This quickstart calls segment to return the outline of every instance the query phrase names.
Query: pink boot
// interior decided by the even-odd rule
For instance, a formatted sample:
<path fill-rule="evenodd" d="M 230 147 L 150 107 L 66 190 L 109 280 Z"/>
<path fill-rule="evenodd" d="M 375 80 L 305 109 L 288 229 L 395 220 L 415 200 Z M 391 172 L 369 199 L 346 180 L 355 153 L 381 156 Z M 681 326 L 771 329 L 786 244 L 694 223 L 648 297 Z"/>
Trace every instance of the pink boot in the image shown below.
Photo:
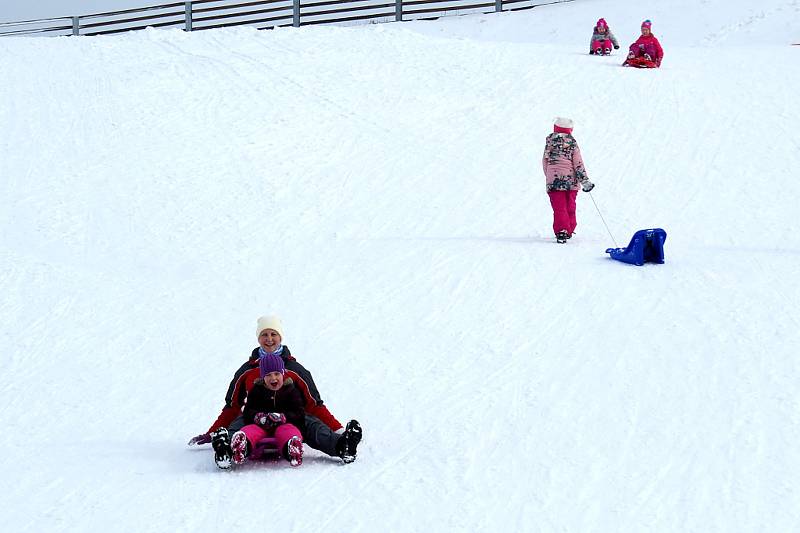
<path fill-rule="evenodd" d="M 300 437 L 294 436 L 289 440 L 287 444 L 287 448 L 289 459 L 291 466 L 296 467 L 302 465 L 303 448 L 303 444 Z"/>
<path fill-rule="evenodd" d="M 233 464 L 240 465 L 245 462 L 247 455 L 247 446 L 248 442 L 247 437 L 244 431 L 237 431 L 233 436 L 231 440 L 232 458 Z"/>

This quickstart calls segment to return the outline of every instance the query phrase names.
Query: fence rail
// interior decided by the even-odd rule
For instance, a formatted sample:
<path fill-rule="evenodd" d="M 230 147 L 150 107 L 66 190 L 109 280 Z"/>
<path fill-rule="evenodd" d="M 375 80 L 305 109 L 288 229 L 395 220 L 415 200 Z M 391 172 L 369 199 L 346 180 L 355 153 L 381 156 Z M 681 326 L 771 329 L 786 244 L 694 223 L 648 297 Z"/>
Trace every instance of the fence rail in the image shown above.
<path fill-rule="evenodd" d="M 194 31 L 244 25 L 267 29 L 283 26 L 302 26 L 316 24 L 334 24 L 403 21 L 439 18 L 440 16 L 522 10 L 547 5 L 570 2 L 574 0 L 462 0 L 322 0 L 256 0 L 243 2 L 234 0 L 193 0 L 94 14 L 0 23 L 0 36 L 34 35 L 39 34 L 54 36 L 77 35 L 105 35 L 148 28 L 180 27 L 186 31 Z"/>

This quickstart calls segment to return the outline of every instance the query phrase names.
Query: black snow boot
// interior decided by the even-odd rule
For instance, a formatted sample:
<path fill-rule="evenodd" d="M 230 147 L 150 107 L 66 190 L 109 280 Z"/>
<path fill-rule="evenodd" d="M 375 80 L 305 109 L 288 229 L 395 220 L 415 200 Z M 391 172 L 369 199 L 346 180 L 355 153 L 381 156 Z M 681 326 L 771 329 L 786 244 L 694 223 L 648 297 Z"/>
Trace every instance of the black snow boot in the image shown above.
<path fill-rule="evenodd" d="M 568 238 L 568 232 L 564 230 L 561 230 L 563 231 L 559 231 L 556 235 L 556 238 L 558 243 L 566 243 Z"/>
<path fill-rule="evenodd" d="M 336 446 L 339 457 L 346 463 L 351 463 L 356 460 L 357 447 L 362 438 L 362 429 L 358 421 L 354 420 L 350 420 L 347 424 L 344 432 L 337 442 Z"/>
<path fill-rule="evenodd" d="M 215 462 L 220 469 L 230 469 L 232 462 L 232 452 L 229 434 L 226 428 L 222 427 L 212 433 L 212 444 L 215 454 Z"/>

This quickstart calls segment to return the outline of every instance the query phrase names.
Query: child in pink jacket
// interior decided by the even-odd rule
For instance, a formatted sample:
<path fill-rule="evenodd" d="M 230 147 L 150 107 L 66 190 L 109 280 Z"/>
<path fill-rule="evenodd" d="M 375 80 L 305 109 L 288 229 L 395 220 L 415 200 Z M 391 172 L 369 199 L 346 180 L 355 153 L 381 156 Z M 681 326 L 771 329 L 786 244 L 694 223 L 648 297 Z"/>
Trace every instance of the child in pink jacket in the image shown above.
<path fill-rule="evenodd" d="M 652 24 L 650 20 L 644 20 L 641 26 L 641 35 L 629 48 L 629 53 L 627 59 L 633 59 L 637 57 L 642 57 L 647 60 L 655 63 L 656 67 L 660 67 L 664 53 L 659 41 L 652 33 Z"/>
<path fill-rule="evenodd" d="M 593 190 L 594 185 L 588 178 L 577 142 L 572 135 L 573 121 L 567 118 L 556 117 L 554 124 L 553 132 L 546 139 L 546 143 L 542 160 L 542 165 L 546 180 L 546 188 L 553 211 L 553 229 L 558 243 L 565 243 L 572 235 L 576 227 L 576 200 L 579 182 L 584 193 Z"/>

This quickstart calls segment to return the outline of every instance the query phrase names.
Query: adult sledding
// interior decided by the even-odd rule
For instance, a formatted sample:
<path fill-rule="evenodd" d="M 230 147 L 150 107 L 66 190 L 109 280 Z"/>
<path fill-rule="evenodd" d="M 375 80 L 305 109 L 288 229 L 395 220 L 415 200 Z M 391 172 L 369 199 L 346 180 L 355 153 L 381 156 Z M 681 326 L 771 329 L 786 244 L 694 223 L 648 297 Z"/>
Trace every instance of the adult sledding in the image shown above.
<path fill-rule="evenodd" d="M 189 446 L 211 443 L 216 464 L 223 469 L 264 457 L 276 456 L 284 458 L 293 466 L 302 465 L 303 443 L 350 464 L 355 460 L 362 433 L 361 425 L 353 419 L 344 428 L 323 403 L 310 372 L 293 357 L 288 347 L 282 344 L 284 335 L 281 320 L 276 316 L 265 316 L 258 319 L 256 329 L 259 347 L 254 349 L 250 357 L 235 373 L 228 388 L 223 409 L 208 431 L 189 440 Z"/>

